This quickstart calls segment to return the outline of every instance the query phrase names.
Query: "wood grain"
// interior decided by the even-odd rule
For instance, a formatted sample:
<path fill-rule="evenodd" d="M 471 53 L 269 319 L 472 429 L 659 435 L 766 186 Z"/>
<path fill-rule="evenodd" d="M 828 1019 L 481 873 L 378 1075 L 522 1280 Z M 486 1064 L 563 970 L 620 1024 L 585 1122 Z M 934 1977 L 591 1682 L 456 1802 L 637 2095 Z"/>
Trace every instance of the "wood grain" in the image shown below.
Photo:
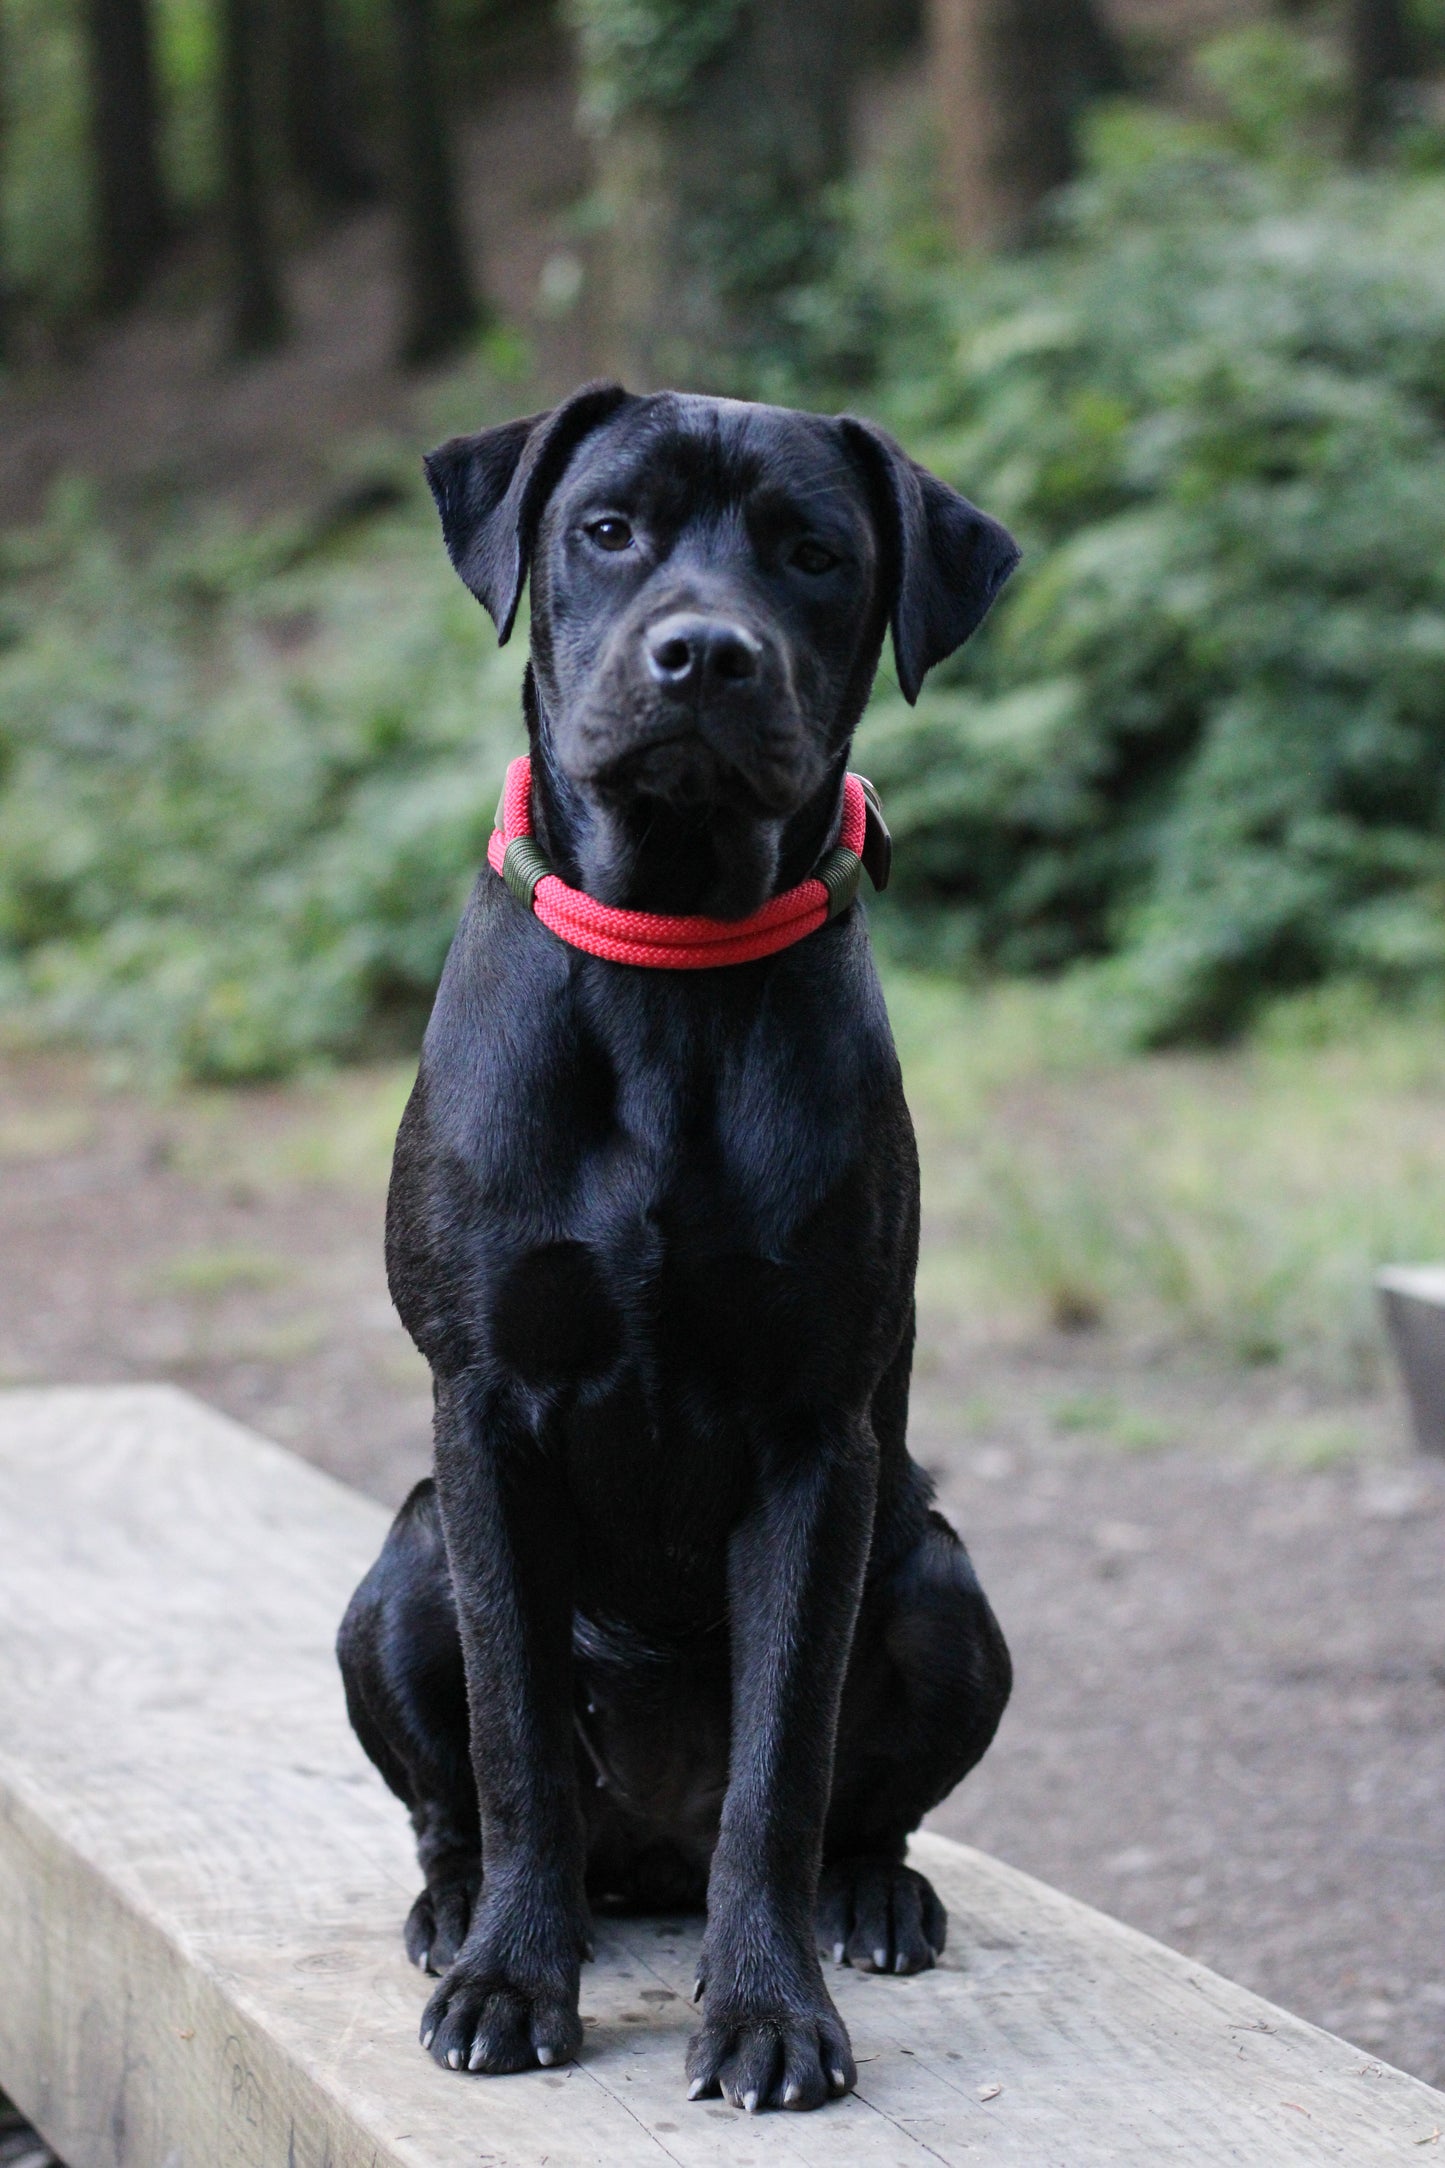
<path fill-rule="evenodd" d="M 440 2073 L 415 2043 L 425 1984 L 403 1959 L 399 1928 L 416 1880 L 404 1818 L 351 1739 L 330 1647 L 338 1615 L 386 1524 L 381 1510 L 177 1392 L 128 1388 L 0 1394 L 0 2080 L 73 2168 L 565 2168 L 597 2163 L 759 2164 L 1091 2168 L 1098 2164 L 1430 2161 L 1444 2096 L 998 1862 L 926 1834 L 915 1847 L 953 1915 L 945 1966 L 913 1981 L 834 1975 L 861 2065 L 859 2094 L 816 2115 L 746 2118 L 717 2103 L 686 2104 L 682 2074 L 695 1922 L 602 1923 L 597 1962 L 583 1974 L 587 2045 L 577 2066 L 494 2081 Z"/>

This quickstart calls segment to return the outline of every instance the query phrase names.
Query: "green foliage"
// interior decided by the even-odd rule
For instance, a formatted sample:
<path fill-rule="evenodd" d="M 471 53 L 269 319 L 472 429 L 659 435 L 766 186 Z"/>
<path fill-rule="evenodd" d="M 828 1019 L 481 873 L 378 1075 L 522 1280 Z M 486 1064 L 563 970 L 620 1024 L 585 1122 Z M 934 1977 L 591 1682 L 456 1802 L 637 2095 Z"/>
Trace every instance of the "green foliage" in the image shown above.
<path fill-rule="evenodd" d="M 89 303 L 93 278 L 90 125 L 83 9 L 77 0 L 5 0 L 3 28 L 6 152 L 0 164 L 0 252 L 15 290 L 38 315 L 49 320 L 79 316 Z M 216 11 L 206 0 L 156 0 L 152 16 L 163 120 L 162 149 L 167 191 L 183 217 L 212 204 L 220 184 L 215 91 Z"/>
<path fill-rule="evenodd" d="M 682 104 L 699 69 L 727 44 L 742 0 L 567 0 L 566 12 L 581 45 L 584 74 L 584 112 L 593 125 L 604 132 L 633 110 Z"/>
<path fill-rule="evenodd" d="M 931 683 L 914 712 L 884 692 L 865 727 L 858 756 L 883 787 L 900 847 L 895 935 L 909 952 L 1039 970 L 1100 956 L 1137 1035 L 1149 1041 L 1232 1030 L 1266 992 L 1340 973 L 1388 986 L 1445 981 L 1445 188 L 1438 182 L 1247 164 L 1196 132 L 1116 116 L 1094 177 L 1070 202 L 1054 245 L 1020 260 L 941 272 L 854 261 L 849 288 L 805 297 L 813 367 L 857 376 L 873 339 L 865 399 L 929 462 L 1015 527 L 1026 565 L 977 646 Z"/>
<path fill-rule="evenodd" d="M 140 566 L 127 562 L 75 505 L 10 569 L 13 598 L 0 665 L 0 992 L 41 1022 L 137 1050 L 156 1068 L 206 1077 L 255 1077 L 375 1044 L 389 1027 L 412 1038 L 428 1003 L 461 905 L 482 861 L 505 758 L 520 740 L 516 654 L 498 655 L 492 630 L 447 566 L 430 521 L 392 519 L 343 561 L 301 556 L 296 535 L 187 543 Z"/>
<path fill-rule="evenodd" d="M 773 349 L 749 390 L 867 408 L 1020 534 L 1026 563 L 984 634 L 907 709 L 884 672 L 857 754 L 883 790 L 898 844 L 896 882 L 875 922 L 894 950 L 935 965 L 1047 973 L 1081 965 L 1113 1028 L 1144 1042 L 1221 1035 L 1240 1027 L 1267 996 L 1328 980 L 1395 994 L 1445 988 L 1445 182 L 1422 176 L 1341 177 L 1282 119 L 1270 160 L 1243 158 L 1232 119 L 1206 129 L 1120 109 L 1099 124 L 1092 179 L 1072 195 L 1047 246 L 999 263 L 953 261 L 907 190 L 865 197 L 832 275 L 788 300 L 792 357 Z M 362 1048 L 390 1029 L 414 1031 L 483 849 L 506 748 L 519 742 L 517 667 L 448 570 L 430 516 L 397 515 L 347 546 L 294 532 L 196 540 L 128 560 L 74 504 L 33 547 L 12 544 L 0 631 L 0 995 L 32 1014 L 196 1075 L 247 1077 Z"/>
<path fill-rule="evenodd" d="M 5 155 L 0 170 L 0 260 L 17 293 L 40 298 L 52 314 L 77 311 L 87 297 L 91 276 L 89 193 L 90 163 L 84 60 L 78 12 L 71 0 L 7 0 L 0 32 L 3 37 Z"/>
<path fill-rule="evenodd" d="M 1238 148 L 1253 156 L 1291 156 L 1311 143 L 1318 144 L 1343 125 L 1348 95 L 1347 74 L 1339 48 L 1299 35 L 1280 22 L 1260 22 L 1216 39 L 1198 56 L 1199 72 L 1224 106 L 1229 133 Z"/>
<path fill-rule="evenodd" d="M 216 84 L 219 67 L 218 38 L 219 10 L 195 0 L 155 0 L 153 18 L 162 99 L 164 167 L 173 202 L 183 216 L 200 212 L 216 200 L 220 190 L 220 152 Z"/>

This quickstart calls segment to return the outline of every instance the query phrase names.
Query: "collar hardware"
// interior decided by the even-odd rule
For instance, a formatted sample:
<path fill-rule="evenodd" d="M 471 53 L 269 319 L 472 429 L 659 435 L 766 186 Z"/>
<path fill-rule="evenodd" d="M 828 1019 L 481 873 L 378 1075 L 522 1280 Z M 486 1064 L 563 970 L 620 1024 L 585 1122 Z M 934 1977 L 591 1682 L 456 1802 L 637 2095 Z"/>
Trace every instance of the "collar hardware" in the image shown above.
<path fill-rule="evenodd" d="M 537 885 L 552 872 L 550 864 L 541 848 L 531 836 L 518 835 L 506 843 L 501 870 L 503 880 L 510 891 L 527 910 L 534 910 Z"/>
<path fill-rule="evenodd" d="M 840 832 L 813 874 L 739 921 L 625 909 L 607 905 L 560 880 L 531 831 L 531 760 L 523 755 L 509 764 L 487 860 L 519 903 L 567 944 L 610 961 L 673 970 L 712 968 L 756 960 L 794 944 L 848 909 L 856 899 L 864 869 L 879 889 L 887 880 L 888 834 L 872 785 L 850 772 L 845 778 Z"/>
<path fill-rule="evenodd" d="M 814 877 L 823 883 L 828 892 L 827 919 L 837 917 L 857 899 L 864 863 L 859 855 L 840 844 L 832 847 L 819 864 Z"/>

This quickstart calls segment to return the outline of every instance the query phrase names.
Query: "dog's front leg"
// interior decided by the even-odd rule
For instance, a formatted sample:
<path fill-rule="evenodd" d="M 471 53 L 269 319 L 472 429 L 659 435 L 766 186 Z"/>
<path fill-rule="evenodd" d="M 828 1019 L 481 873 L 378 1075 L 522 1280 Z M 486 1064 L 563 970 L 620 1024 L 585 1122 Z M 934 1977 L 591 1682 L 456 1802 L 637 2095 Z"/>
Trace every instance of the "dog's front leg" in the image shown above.
<path fill-rule="evenodd" d="M 706 2022 L 688 2050 L 690 2098 L 721 2092 L 737 2106 L 811 2108 L 851 2088 L 857 2078 L 846 2031 L 824 1984 L 815 1944 L 814 1913 L 841 1691 L 867 1559 L 877 1482 L 876 1445 L 867 1423 L 812 1426 L 770 1450 L 753 1510 L 735 1532 L 729 1549 L 729 1608 L 733 1655 L 733 1700 L 730 1775 L 711 1874 L 701 1972 Z"/>
<path fill-rule="evenodd" d="M 572 1533 L 566 1490 L 543 1447 L 507 1400 L 466 1379 L 438 1383 L 435 1470 L 463 1646 L 482 1843 L 483 1885 L 464 1944 L 426 2007 L 422 2042 L 444 2066 L 495 2073 L 566 2061 L 580 2048 L 579 1970 L 590 1930 L 584 1895 L 581 1827 L 575 1791 L 571 1709 Z"/>

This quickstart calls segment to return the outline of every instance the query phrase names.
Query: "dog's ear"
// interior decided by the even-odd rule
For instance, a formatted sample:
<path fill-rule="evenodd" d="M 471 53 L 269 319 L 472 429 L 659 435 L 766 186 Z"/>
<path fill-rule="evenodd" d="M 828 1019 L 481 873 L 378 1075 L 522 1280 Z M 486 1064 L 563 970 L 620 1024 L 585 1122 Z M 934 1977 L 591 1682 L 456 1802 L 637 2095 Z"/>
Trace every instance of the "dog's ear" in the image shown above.
<path fill-rule="evenodd" d="M 890 613 L 897 679 L 906 700 L 914 704 L 926 672 L 961 646 L 976 630 L 1020 558 L 1018 546 L 1004 528 L 907 456 L 893 438 L 871 423 L 846 416 L 840 422 L 845 438 L 870 476 L 886 511 L 885 556 L 891 586 Z"/>
<path fill-rule="evenodd" d="M 448 555 L 461 578 L 494 619 L 502 643 L 509 639 L 542 511 L 577 443 L 631 396 L 617 383 L 597 382 L 584 386 L 556 408 L 448 441 L 424 458 L 424 468 L 439 512 Z"/>

